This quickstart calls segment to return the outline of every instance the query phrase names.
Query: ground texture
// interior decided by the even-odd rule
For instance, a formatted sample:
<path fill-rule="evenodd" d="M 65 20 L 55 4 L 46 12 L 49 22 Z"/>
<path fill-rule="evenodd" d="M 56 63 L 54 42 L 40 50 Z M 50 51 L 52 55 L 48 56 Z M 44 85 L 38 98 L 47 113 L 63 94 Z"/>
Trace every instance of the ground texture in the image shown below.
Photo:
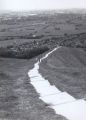
<path fill-rule="evenodd" d="M 40 64 L 40 73 L 47 79 L 48 79 L 51 84 L 53 84 L 62 91 L 66 91 L 67 92 L 71 95 L 78 99 L 85 98 L 86 98 L 86 52 L 83 50 L 79 48 L 72 48 L 62 47 L 60 48 L 52 54 L 45 60 Z"/>
<path fill-rule="evenodd" d="M 36 61 L 35 57 L 33 60 L 28 60 L 8 59 L 0 58 L 0 120 L 66 120 L 65 118 L 59 115 L 56 115 L 54 111 L 48 107 L 48 105 L 44 103 L 40 100 L 39 101 L 39 96 L 36 92 L 35 90 L 30 83 L 30 81 L 27 75 L 28 71 L 33 68 L 33 66 Z"/>

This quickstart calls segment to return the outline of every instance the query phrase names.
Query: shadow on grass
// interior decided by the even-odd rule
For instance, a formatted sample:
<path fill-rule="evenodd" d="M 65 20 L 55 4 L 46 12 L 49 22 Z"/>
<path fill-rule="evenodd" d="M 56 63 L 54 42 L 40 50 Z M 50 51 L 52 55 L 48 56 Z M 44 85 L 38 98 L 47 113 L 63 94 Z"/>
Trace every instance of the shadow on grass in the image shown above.
<path fill-rule="evenodd" d="M 19 49 L 21 48 L 0 48 L 0 55 L 1 57 L 12 58 L 26 59 L 29 59 L 37 56 L 49 50 L 50 49 L 46 46 L 40 46 L 42 47 L 38 46 L 40 47 L 35 47 L 31 49 L 30 48 L 24 49 L 26 48 Z"/>

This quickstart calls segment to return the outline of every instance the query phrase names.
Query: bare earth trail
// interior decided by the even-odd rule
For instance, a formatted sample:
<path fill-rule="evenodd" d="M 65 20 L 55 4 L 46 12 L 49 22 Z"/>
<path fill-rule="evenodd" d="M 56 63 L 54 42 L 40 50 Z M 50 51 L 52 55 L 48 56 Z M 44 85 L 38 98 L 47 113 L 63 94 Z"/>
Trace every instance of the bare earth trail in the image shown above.
<path fill-rule="evenodd" d="M 30 60 L 16 59 L 4 58 L 0 58 L 0 120 L 67 120 L 63 117 L 55 114 L 54 110 L 48 107 L 48 105 L 41 100 L 40 101 L 39 96 L 36 92 L 34 88 L 30 83 L 30 79 L 28 77 L 28 70 L 32 69 L 34 67 L 34 63 L 36 63 L 36 59 L 35 58 Z"/>
<path fill-rule="evenodd" d="M 73 114 L 73 104 L 77 106 L 78 110 L 79 110 L 80 105 L 82 110 L 83 109 L 80 114 L 77 115 L 79 116 L 78 120 L 82 118 L 82 120 L 86 120 L 86 117 L 84 113 L 86 110 L 84 109 L 86 104 L 84 99 L 86 95 L 86 79 L 85 81 L 86 75 L 86 53 L 81 50 L 72 49 L 71 53 L 69 48 L 59 48 L 59 49 L 53 52 L 53 54 L 46 54 L 46 59 L 42 60 L 39 67 L 39 65 L 39 64 L 36 59 L 36 58 L 29 60 L 4 58 L 0 58 L 0 120 L 68 120 L 66 119 L 72 120 L 72 117 L 74 118 L 73 120 L 75 120 L 75 118 L 77 114 L 73 116 L 70 116 L 70 112 L 71 113 Z M 34 76 L 34 81 L 30 81 L 33 80 L 26 74 L 32 70 L 34 73 L 33 75 L 38 75 L 38 79 L 37 76 Z M 78 60 L 74 62 L 74 56 L 77 56 L 79 63 Z M 53 104 L 52 104 L 52 100 L 51 96 L 53 96 Z M 71 60 L 72 61 L 69 65 L 68 67 L 68 64 Z M 72 102 L 69 100 L 74 100 L 74 102 L 70 103 Z M 72 56 L 72 51 L 73 52 L 74 55 Z M 67 67 L 63 66 L 67 64 Z M 60 97 L 58 96 L 57 98 L 57 95 L 61 95 Z M 64 61 L 65 57 L 67 59 Z M 39 90 L 36 92 L 37 88 Z M 67 104 L 62 104 L 64 102 Z M 56 103 L 56 105 L 52 105 L 55 103 Z M 38 71 L 37 73 L 38 69 L 39 68 L 39 73 Z M 72 109 L 71 109 L 71 105 L 72 105 Z M 66 109 L 65 111 L 65 107 L 66 105 Z M 79 68 L 75 67 L 78 66 Z M 74 113 L 76 112 L 76 108 L 75 111 Z M 34 72 L 35 69 L 36 72 Z M 73 66 L 72 64 L 73 61 Z M 34 66 L 35 63 L 35 68 Z M 41 76 L 43 75 L 44 77 Z"/>
<path fill-rule="evenodd" d="M 84 98 L 80 99 L 76 99 L 76 98 L 72 96 L 68 93 L 66 91 L 62 91 L 57 88 L 56 87 L 55 85 L 51 85 L 48 80 L 43 77 L 42 76 L 39 72 L 39 65 L 41 61 L 46 59 L 51 54 L 55 51 L 59 49 L 61 49 L 61 47 L 58 47 L 56 48 L 50 52 L 46 54 L 43 58 L 40 59 L 40 62 L 35 63 L 34 68 L 29 71 L 28 74 L 30 78 L 31 83 L 39 94 L 40 97 L 38 98 L 40 99 L 49 105 L 49 107 L 55 110 L 56 114 L 59 114 L 63 116 L 69 120 L 86 120 L 86 113 L 85 115 L 86 107 L 86 100 L 85 102 Z"/>

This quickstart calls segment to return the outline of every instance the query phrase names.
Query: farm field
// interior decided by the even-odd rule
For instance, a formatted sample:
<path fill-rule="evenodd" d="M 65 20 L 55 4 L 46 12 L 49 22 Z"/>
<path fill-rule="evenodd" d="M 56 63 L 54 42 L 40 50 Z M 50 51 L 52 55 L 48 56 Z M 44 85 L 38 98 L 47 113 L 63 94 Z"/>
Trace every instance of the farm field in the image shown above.
<path fill-rule="evenodd" d="M 75 98 L 80 99 L 86 98 L 86 79 L 85 81 L 86 75 L 86 20 L 86 14 L 78 13 L 60 13 L 53 11 L 52 12 L 46 11 L 37 11 L 30 13 L 8 13 L 0 14 L 0 120 L 67 120 L 67 117 L 55 113 L 55 111 L 49 107 L 49 105 L 45 103 L 39 98 L 40 94 L 37 93 L 35 89 L 30 82 L 30 78 L 28 75 L 29 70 L 33 69 L 35 63 L 41 58 L 56 47 L 61 45 L 61 48 L 57 50 L 47 58 L 40 63 L 39 67 L 39 71 L 42 76 L 49 81 L 51 85 L 54 85 L 62 91 L 65 91 Z"/>

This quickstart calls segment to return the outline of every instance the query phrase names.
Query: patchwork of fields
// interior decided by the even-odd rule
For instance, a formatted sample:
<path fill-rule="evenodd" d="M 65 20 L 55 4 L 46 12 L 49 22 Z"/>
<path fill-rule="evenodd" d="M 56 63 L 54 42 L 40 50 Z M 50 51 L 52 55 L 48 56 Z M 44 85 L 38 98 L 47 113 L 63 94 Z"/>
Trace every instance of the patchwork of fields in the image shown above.
<path fill-rule="evenodd" d="M 86 98 L 86 79 L 85 81 L 86 75 L 86 32 L 86 14 L 61 13 L 45 12 L 39 12 L 33 15 L 26 14 L 28 15 L 22 14 L 20 15 L 16 13 L 9 13 L 0 15 L 0 120 L 67 120 L 65 117 L 54 113 L 56 112 L 50 108 L 48 104 L 44 103 L 43 101 L 39 99 L 39 93 L 38 95 L 34 88 L 30 83 L 30 79 L 27 74 L 29 70 L 33 68 L 35 63 L 46 54 L 43 52 L 47 52 L 58 45 L 63 47 L 57 51 L 56 51 L 42 62 L 39 67 L 39 71 L 42 76 L 46 79 L 48 79 L 51 85 L 55 85 L 59 90 L 68 92 L 72 96 L 77 99 L 81 99 Z"/>

